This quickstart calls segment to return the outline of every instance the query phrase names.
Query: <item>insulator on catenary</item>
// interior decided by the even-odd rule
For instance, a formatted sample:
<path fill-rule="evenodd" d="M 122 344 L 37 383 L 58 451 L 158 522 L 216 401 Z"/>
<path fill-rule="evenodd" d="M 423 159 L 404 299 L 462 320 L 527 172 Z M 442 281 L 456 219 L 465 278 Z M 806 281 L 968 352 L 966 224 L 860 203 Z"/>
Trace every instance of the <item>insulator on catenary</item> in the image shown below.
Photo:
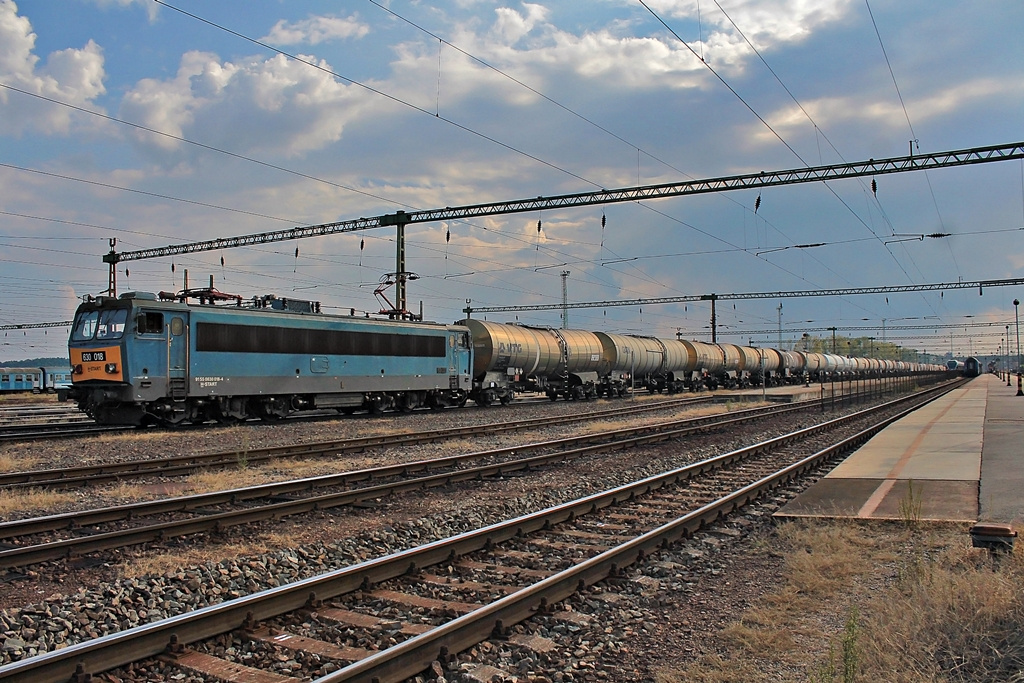
<path fill-rule="evenodd" d="M 871 184 L 871 189 L 873 193 L 873 194 L 877 195 L 877 183 L 875 179 L 872 179 Z"/>
<path fill-rule="evenodd" d="M 538 220 L 537 225 L 537 230 L 538 234 L 541 232 L 542 228 L 542 224 L 541 220 Z"/>
<path fill-rule="evenodd" d="M 446 245 L 449 241 L 450 242 L 451 235 L 450 230 L 447 230 L 446 233 Z"/>
<path fill-rule="evenodd" d="M 759 194 L 756 199 L 755 202 L 755 207 L 754 211 L 756 215 L 758 210 L 761 203 L 761 195 Z"/>

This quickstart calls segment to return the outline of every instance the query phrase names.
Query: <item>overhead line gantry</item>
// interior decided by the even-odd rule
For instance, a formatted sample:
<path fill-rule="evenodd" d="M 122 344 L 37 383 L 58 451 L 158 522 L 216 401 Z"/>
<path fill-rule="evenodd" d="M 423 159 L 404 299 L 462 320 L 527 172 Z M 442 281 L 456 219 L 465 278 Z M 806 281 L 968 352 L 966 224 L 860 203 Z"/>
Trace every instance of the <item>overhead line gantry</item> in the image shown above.
<path fill-rule="evenodd" d="M 142 250 L 120 252 L 114 251 L 115 241 L 111 239 L 111 251 L 102 258 L 109 266 L 108 292 L 116 296 L 116 264 L 127 261 L 147 259 L 292 240 L 392 226 L 397 229 L 396 282 L 396 299 L 393 314 L 407 317 L 405 287 L 408 276 L 405 266 L 404 229 L 409 224 L 449 220 L 460 220 L 488 216 L 638 201 L 725 191 L 834 180 L 985 163 L 1024 158 L 1024 142 L 966 149 L 778 171 L 769 171 L 699 180 L 578 193 L 518 200 L 388 214 L 229 238 L 222 238 Z"/>
<path fill-rule="evenodd" d="M 651 305 L 705 301 L 711 301 L 711 328 L 712 344 L 717 342 L 716 302 L 722 300 L 778 299 L 786 298 L 888 293 L 964 289 L 978 289 L 980 296 L 985 287 L 999 287 L 1024 285 L 1024 277 L 1011 279 L 966 281 L 944 283 L 869 287 L 786 291 L 687 295 L 671 297 L 569 303 L 485 307 L 471 308 L 467 299 L 467 306 L 463 311 L 469 316 L 473 313 L 502 312 L 518 312 L 548 310 L 559 308 L 596 308 Z"/>

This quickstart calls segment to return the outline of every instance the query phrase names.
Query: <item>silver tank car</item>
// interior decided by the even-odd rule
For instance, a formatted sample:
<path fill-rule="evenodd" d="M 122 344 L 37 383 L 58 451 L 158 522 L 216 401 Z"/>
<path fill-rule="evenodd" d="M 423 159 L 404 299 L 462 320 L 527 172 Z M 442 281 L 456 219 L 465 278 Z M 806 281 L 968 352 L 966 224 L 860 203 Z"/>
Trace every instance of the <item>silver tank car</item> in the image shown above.
<path fill-rule="evenodd" d="M 591 398 L 597 395 L 598 370 L 602 361 L 603 346 L 595 333 L 581 330 L 562 330 L 496 323 L 472 319 L 467 319 L 460 322 L 470 329 L 474 352 L 474 387 L 471 398 L 480 405 L 489 405 L 498 401 L 508 404 L 516 391 L 544 392 L 552 401 L 560 396 L 573 399 Z"/>
<path fill-rule="evenodd" d="M 655 338 L 623 335 L 612 333 L 596 332 L 595 334 L 602 346 L 602 361 L 598 369 L 600 384 L 598 391 L 600 395 L 615 396 L 623 396 L 628 388 L 636 386 L 635 382 L 646 381 L 647 378 L 662 374 L 666 366 L 675 363 L 673 355 L 677 350 L 667 348 L 661 340 Z"/>
<path fill-rule="evenodd" d="M 734 344 L 724 343 L 717 344 L 721 348 L 725 359 L 723 368 L 719 375 L 719 382 L 726 388 L 736 388 L 744 385 L 744 372 L 750 359 L 746 351 L 747 347 L 742 347 Z M 753 362 L 756 364 L 756 357 Z"/>

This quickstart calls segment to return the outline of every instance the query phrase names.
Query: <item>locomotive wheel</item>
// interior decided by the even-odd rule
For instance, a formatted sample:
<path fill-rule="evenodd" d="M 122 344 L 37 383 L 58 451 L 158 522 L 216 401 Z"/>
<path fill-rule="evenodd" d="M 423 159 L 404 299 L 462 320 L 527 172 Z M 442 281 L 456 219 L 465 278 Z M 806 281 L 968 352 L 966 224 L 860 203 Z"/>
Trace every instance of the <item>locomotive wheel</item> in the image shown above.
<path fill-rule="evenodd" d="M 382 395 L 378 394 L 370 397 L 368 403 L 369 414 L 378 415 L 382 414 L 387 406 L 387 399 Z"/>

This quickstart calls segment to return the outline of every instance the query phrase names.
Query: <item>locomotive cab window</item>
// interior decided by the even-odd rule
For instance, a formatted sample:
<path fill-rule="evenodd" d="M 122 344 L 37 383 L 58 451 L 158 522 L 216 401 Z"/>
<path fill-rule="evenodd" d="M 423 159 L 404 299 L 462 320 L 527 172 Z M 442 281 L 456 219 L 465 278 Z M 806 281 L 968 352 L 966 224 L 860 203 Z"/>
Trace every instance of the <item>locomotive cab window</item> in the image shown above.
<path fill-rule="evenodd" d="M 119 309 L 96 311 L 87 311 L 79 315 L 75 322 L 72 337 L 73 341 L 86 341 L 94 339 L 101 340 L 120 339 L 123 335 L 125 324 L 127 320 L 128 309 Z"/>
<path fill-rule="evenodd" d="M 141 312 L 137 318 L 137 334 L 163 334 L 164 330 L 164 315 L 159 312 Z"/>

